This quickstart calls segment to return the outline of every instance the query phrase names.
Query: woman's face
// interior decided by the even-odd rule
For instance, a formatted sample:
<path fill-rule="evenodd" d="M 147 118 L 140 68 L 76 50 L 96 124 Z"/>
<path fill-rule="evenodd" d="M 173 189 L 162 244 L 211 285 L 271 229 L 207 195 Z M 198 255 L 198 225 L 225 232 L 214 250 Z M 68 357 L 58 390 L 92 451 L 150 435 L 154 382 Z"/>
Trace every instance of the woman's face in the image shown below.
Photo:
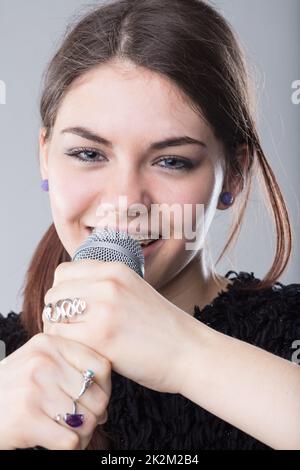
<path fill-rule="evenodd" d="M 184 209 L 184 204 L 192 205 L 193 228 L 196 228 L 196 204 L 204 204 L 205 228 L 206 233 L 216 210 L 223 183 L 223 147 L 205 121 L 191 109 L 187 99 L 165 78 L 142 68 L 115 62 L 94 69 L 73 82 L 60 106 L 50 140 L 44 140 L 44 128 L 40 134 L 40 158 L 42 179 L 49 179 L 49 194 L 54 224 L 63 245 L 71 257 L 90 232 L 89 227 L 101 226 L 104 219 L 98 219 L 99 207 L 104 204 L 110 204 L 119 212 L 119 196 L 126 196 L 128 209 L 133 204 L 143 204 L 148 209 L 149 231 L 152 204 L 178 204 Z M 171 238 L 175 228 L 171 219 L 170 238 L 164 240 L 160 247 L 145 261 L 145 280 L 158 289 L 171 280 L 192 260 L 203 246 L 203 239 L 197 244 L 197 250 L 187 250 L 185 244 L 187 240 Z M 187 143 L 183 145 L 173 145 L 158 149 L 150 148 L 152 144 L 168 139 L 186 136 L 201 141 L 204 145 Z M 99 136 L 112 143 L 108 146 L 95 137 Z M 127 217 L 128 227 L 135 217 Z"/>

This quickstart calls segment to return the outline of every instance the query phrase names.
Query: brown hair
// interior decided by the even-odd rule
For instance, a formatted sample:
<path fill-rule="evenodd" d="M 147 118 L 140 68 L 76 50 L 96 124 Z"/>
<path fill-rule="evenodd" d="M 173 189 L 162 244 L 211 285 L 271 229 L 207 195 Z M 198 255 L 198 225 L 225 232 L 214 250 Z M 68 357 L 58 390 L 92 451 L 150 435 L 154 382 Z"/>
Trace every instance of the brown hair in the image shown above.
<path fill-rule="evenodd" d="M 232 29 L 225 19 L 203 0 L 118 0 L 94 8 L 68 30 L 61 46 L 50 62 L 45 75 L 40 107 L 42 123 L 47 130 L 46 138 L 50 138 L 59 107 L 73 81 L 94 67 L 114 59 L 126 60 L 167 77 L 185 94 L 192 106 L 213 127 L 216 136 L 224 143 L 227 184 L 235 177 L 244 188 L 236 222 L 217 262 L 218 263 L 238 235 L 247 205 L 253 173 L 258 171 L 264 184 L 266 201 L 270 206 L 276 225 L 277 245 L 273 263 L 265 277 L 253 289 L 263 289 L 271 286 L 279 277 L 285 269 L 290 257 L 292 242 L 290 221 L 284 199 L 273 172 L 262 149 L 255 123 L 251 84 L 243 53 Z M 22 318 L 30 336 L 42 331 L 41 314 L 44 304 L 44 296 L 53 283 L 54 272 L 59 263 L 71 260 L 58 236 L 53 223 L 40 242 L 32 258 L 25 281 Z M 109 446 L 104 430 L 100 425 L 95 432 L 88 449 L 103 449 Z M 248 162 L 246 166 L 241 163 L 237 150 L 242 143 L 248 151 Z"/>

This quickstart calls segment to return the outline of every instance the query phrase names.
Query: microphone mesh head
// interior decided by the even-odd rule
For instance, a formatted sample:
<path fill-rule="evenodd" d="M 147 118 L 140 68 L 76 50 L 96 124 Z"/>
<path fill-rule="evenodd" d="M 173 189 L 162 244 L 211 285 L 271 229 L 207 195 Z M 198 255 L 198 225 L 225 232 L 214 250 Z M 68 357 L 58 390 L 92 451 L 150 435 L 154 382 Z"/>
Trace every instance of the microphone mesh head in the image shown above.
<path fill-rule="evenodd" d="M 144 276 L 144 254 L 139 242 L 125 232 L 116 231 L 110 228 L 106 228 L 98 230 L 96 228 L 89 236 L 85 242 L 77 249 L 73 257 L 72 261 L 87 259 L 109 262 L 121 262 L 127 265 L 143 278 Z"/>

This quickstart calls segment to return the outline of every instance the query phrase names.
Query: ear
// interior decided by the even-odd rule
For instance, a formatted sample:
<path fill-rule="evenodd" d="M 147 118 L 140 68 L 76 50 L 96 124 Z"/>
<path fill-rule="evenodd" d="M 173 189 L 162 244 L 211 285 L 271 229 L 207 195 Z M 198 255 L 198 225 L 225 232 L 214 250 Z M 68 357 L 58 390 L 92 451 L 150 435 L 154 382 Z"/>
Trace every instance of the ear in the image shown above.
<path fill-rule="evenodd" d="M 233 168 L 229 168 L 225 175 L 224 184 L 221 192 L 230 192 L 233 196 L 235 200 L 239 193 L 243 191 L 244 187 L 244 181 L 250 166 L 251 158 L 247 144 L 242 144 L 237 147 L 234 157 L 236 161 L 237 160 L 239 164 L 238 168 L 234 169 Z M 220 199 L 217 208 L 221 210 L 225 210 L 231 207 L 223 204 Z"/>
<path fill-rule="evenodd" d="M 46 128 L 42 127 L 39 132 L 39 157 L 40 171 L 42 179 L 48 179 L 48 160 L 49 146 L 49 142 L 46 138 Z"/>

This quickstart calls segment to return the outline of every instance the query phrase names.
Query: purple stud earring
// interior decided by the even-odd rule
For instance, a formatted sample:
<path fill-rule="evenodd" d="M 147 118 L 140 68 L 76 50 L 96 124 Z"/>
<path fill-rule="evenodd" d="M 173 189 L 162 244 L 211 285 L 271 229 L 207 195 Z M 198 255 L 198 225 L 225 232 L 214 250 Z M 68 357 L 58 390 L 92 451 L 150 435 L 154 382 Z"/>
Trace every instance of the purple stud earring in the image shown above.
<path fill-rule="evenodd" d="M 220 197 L 221 201 L 223 204 L 229 206 L 233 204 L 234 198 L 231 192 L 223 192 Z"/>
<path fill-rule="evenodd" d="M 42 180 L 41 185 L 42 190 L 46 192 L 50 191 L 49 190 L 49 186 L 48 179 L 44 179 L 46 180 Z"/>

